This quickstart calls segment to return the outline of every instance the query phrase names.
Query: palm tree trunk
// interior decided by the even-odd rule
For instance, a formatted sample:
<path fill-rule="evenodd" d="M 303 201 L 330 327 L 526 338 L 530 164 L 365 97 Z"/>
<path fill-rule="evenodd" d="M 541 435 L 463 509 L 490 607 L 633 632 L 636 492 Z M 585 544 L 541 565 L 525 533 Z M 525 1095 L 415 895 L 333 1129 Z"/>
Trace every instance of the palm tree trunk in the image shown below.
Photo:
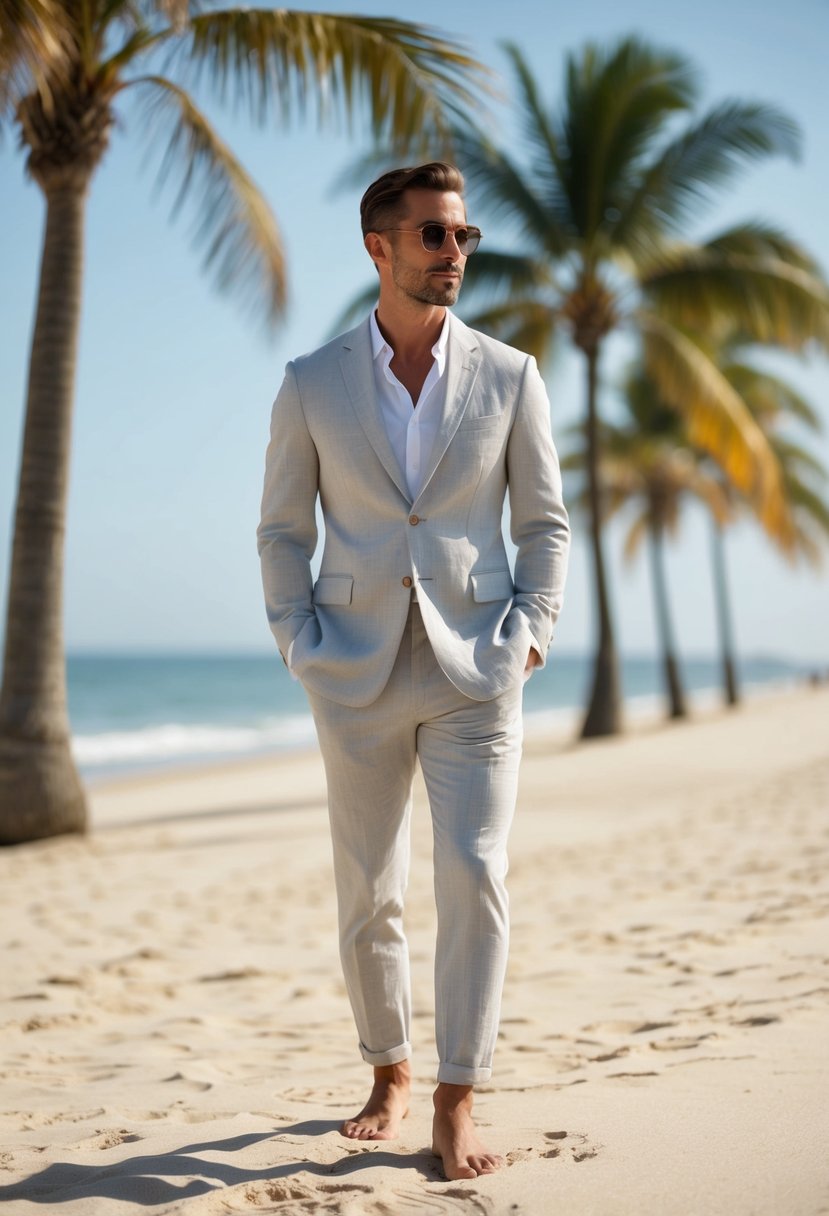
<path fill-rule="evenodd" d="M 736 673 L 734 641 L 725 557 L 723 529 L 716 519 L 712 519 L 712 541 L 711 546 L 719 640 L 720 644 L 724 699 L 726 704 L 731 707 L 735 706 L 741 701 Z"/>
<path fill-rule="evenodd" d="M 80 311 L 86 188 L 65 183 L 46 193 L 46 222 L 36 316 L 30 360 L 28 392 L 9 587 L 2 691 L 0 695 L 0 843 L 9 844 L 86 829 L 86 797 L 70 751 L 62 620 L 63 559 L 73 397 Z"/>
<path fill-rule="evenodd" d="M 598 427 L 597 380 L 598 349 L 594 347 L 585 351 L 587 363 L 587 465 L 591 547 L 593 559 L 598 622 L 598 644 L 594 660 L 593 679 L 588 707 L 581 731 L 582 738 L 617 734 L 621 728 L 621 697 L 618 659 L 611 616 L 602 540 L 602 516 L 599 477 L 599 463 L 600 457 Z"/>
<path fill-rule="evenodd" d="M 668 695 L 669 713 L 670 718 L 680 718 L 687 716 L 687 707 L 676 655 L 676 649 L 670 609 L 664 560 L 663 534 L 660 524 L 655 520 L 650 523 L 649 534 L 657 627 L 660 640 L 665 688 Z"/>

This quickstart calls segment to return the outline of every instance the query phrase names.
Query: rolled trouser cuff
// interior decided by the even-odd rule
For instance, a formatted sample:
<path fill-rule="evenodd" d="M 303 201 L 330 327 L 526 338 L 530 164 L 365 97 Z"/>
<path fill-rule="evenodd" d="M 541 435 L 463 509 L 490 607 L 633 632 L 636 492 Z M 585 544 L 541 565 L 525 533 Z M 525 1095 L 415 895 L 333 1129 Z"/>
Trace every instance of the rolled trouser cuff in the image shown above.
<path fill-rule="evenodd" d="M 466 1086 L 486 1083 L 491 1079 L 492 1069 L 480 1067 L 477 1068 L 443 1062 L 439 1064 L 437 1078 L 438 1082 Z"/>
<path fill-rule="evenodd" d="M 361 1055 L 366 1062 L 377 1067 L 386 1066 L 402 1062 L 410 1057 L 412 1053 L 411 1043 L 405 1042 L 398 1046 L 382 1052 L 372 1052 L 361 1043 L 359 1045 Z"/>

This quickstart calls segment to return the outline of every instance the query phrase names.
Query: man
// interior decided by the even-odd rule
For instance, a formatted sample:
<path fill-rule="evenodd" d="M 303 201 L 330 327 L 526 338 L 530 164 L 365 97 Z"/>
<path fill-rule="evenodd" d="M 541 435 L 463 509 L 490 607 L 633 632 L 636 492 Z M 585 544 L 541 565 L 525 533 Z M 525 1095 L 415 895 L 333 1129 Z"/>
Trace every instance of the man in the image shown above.
<path fill-rule="evenodd" d="M 534 360 L 465 326 L 446 310 L 457 301 L 467 258 L 477 247 L 481 232 L 466 223 L 462 175 L 451 165 L 435 163 L 386 173 L 367 190 L 360 205 L 364 243 L 379 275 L 379 306 L 361 326 L 289 365 L 274 407 L 258 539 L 269 622 L 285 661 L 308 693 L 326 769 L 343 968 L 364 1059 L 374 1067 L 374 1084 L 364 1109 L 341 1127 L 344 1136 L 363 1140 L 394 1139 L 409 1107 L 410 1005 L 407 948 L 402 926 L 412 779 L 419 758 L 432 813 L 438 930 L 435 969 L 438 1082 L 434 1097 L 434 1147 L 450 1180 L 493 1172 L 503 1161 L 480 1143 L 472 1119 L 472 1086 L 489 1080 L 507 953 L 506 839 L 514 808 L 521 741 L 522 680 L 544 662 L 561 601 L 569 534 L 545 391 Z M 500 526 L 508 486 L 516 562 L 511 576 Z M 315 507 L 318 496 L 326 525 L 320 576 L 313 582 L 310 564 L 317 542 Z"/>

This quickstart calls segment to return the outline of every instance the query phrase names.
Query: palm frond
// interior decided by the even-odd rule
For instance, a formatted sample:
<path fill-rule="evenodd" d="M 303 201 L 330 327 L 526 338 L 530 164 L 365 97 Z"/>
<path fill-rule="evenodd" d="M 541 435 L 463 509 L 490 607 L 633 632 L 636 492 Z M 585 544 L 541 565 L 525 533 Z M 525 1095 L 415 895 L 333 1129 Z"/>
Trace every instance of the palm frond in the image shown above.
<path fill-rule="evenodd" d="M 353 189 L 362 191 L 372 182 L 388 171 L 412 163 L 412 147 L 405 142 L 386 140 L 381 144 L 376 144 L 358 153 L 333 177 L 329 191 L 330 197 L 338 198 L 343 190 Z M 448 137 L 445 141 L 437 140 L 430 146 L 429 159 L 457 163 L 456 145 Z"/>
<path fill-rule="evenodd" d="M 468 314 L 464 312 L 464 320 L 468 325 L 533 356 L 539 364 L 548 363 L 553 353 L 557 329 L 558 315 L 547 306 L 534 298 L 517 298 L 503 304 Z"/>
<path fill-rule="evenodd" d="M 672 534 L 678 529 L 683 501 L 689 496 L 705 504 L 720 523 L 728 523 L 733 515 L 727 487 L 723 483 L 721 474 L 712 475 L 688 438 L 682 417 L 664 406 L 657 389 L 640 364 L 635 364 L 625 377 L 621 397 L 629 416 L 622 424 L 601 423 L 599 472 L 604 517 L 609 519 L 631 504 L 639 504 L 639 514 L 635 517 L 627 538 L 626 557 L 633 558 L 651 521 L 658 518 L 661 528 Z M 574 470 L 581 475 L 578 488 L 580 508 L 587 509 L 587 488 L 584 476 L 587 460 L 583 425 L 567 430 L 566 435 L 579 441 L 579 446 L 569 450 L 562 460 L 562 470 Z M 672 421 L 670 427 L 665 424 L 666 416 Z"/>
<path fill-rule="evenodd" d="M 676 138 L 639 174 L 633 175 L 634 190 L 619 206 L 620 219 L 612 234 L 613 242 L 630 249 L 640 258 L 651 256 L 662 234 L 676 232 L 680 226 L 697 217 L 702 206 L 710 200 L 713 190 L 723 185 L 746 162 L 765 156 L 783 154 L 795 157 L 799 148 L 799 129 L 793 120 L 774 106 L 723 101 Z"/>
<path fill-rule="evenodd" d="M 539 183 L 528 174 L 504 151 L 495 148 L 486 137 L 472 129 L 456 130 L 454 138 L 455 158 L 464 175 L 470 197 L 480 205 L 485 205 L 487 214 L 493 221 L 504 220 L 519 236 L 527 239 L 554 259 L 565 255 L 573 248 L 573 229 L 567 210 L 553 197 L 544 197 L 539 189 Z"/>
<path fill-rule="evenodd" d="M 725 360 L 720 362 L 721 370 L 743 399 L 752 413 L 768 432 L 782 417 L 793 417 L 818 433 L 822 428 L 822 422 L 814 407 L 785 379 L 747 363 Z"/>
<path fill-rule="evenodd" d="M 812 340 L 824 347 L 829 346 L 829 289 L 822 278 L 796 266 L 790 266 L 778 258 L 722 253 L 702 248 L 686 248 L 667 255 L 662 266 L 651 270 L 642 278 L 641 285 L 652 306 L 679 324 L 699 331 L 717 333 L 726 327 L 737 328 L 748 339 L 800 351 Z"/>
<path fill-rule="evenodd" d="M 116 26 L 127 35 L 132 31 L 142 28 L 153 29 L 158 28 L 161 13 L 163 28 L 172 30 L 172 25 L 165 5 L 158 0 L 95 0 L 94 24 L 98 30 L 107 31 Z"/>
<path fill-rule="evenodd" d="M 197 244 L 205 245 L 204 266 L 213 272 L 219 289 L 239 295 L 252 307 L 259 310 L 264 320 L 271 324 L 281 317 L 286 303 L 286 276 L 284 254 L 276 223 L 267 202 L 243 167 L 184 90 L 163 76 L 146 76 L 130 82 L 128 87 L 137 86 L 149 91 L 150 137 L 159 129 L 170 131 L 160 173 L 162 182 L 173 173 L 181 175 L 174 213 L 189 195 L 195 194 L 201 216 L 195 234 Z"/>
<path fill-rule="evenodd" d="M 149 27 L 142 25 L 129 31 L 125 41 L 102 62 L 97 73 L 98 82 L 105 87 L 119 80 L 124 69 L 135 60 L 155 46 L 161 45 L 175 35 L 171 27 L 154 33 Z"/>
<path fill-rule="evenodd" d="M 470 295 L 479 295 L 485 293 L 491 305 L 499 304 L 502 299 L 534 292 L 555 291 L 555 285 L 552 276 L 552 270 L 547 263 L 535 257 L 481 247 L 467 262 L 464 274 L 464 302 L 468 303 Z"/>
<path fill-rule="evenodd" d="M 517 86 L 517 96 L 513 107 L 517 113 L 529 161 L 533 166 L 533 194 L 542 200 L 546 210 L 555 214 L 560 225 L 566 226 L 571 220 L 568 202 L 563 184 L 564 176 L 567 170 L 567 151 L 561 147 L 561 139 L 554 120 L 546 109 L 537 84 L 523 55 L 516 44 L 504 43 L 504 50 L 510 61 Z"/>
<path fill-rule="evenodd" d="M 785 491 L 792 515 L 792 531 L 790 536 L 782 539 L 771 533 L 771 538 L 783 554 L 794 564 L 801 558 L 814 567 L 818 567 L 822 564 L 829 541 L 829 504 L 819 490 L 807 482 L 791 460 L 787 462 L 784 454 L 775 442 L 775 447 L 783 461 Z"/>
<path fill-rule="evenodd" d="M 650 529 L 650 522 L 647 508 L 640 508 L 630 525 L 626 534 L 623 547 L 623 558 L 629 564 L 633 562 L 641 548 L 642 544 L 647 537 Z"/>
<path fill-rule="evenodd" d="M 158 0 L 159 6 L 168 20 L 174 32 L 179 33 L 183 31 L 192 12 L 196 12 L 196 6 L 188 0 Z"/>
<path fill-rule="evenodd" d="M 770 441 L 783 471 L 784 480 L 801 481 L 806 474 L 822 483 L 829 481 L 829 473 L 820 458 L 810 449 L 778 435 L 771 435 Z"/>
<path fill-rule="evenodd" d="M 430 139 L 448 135 L 452 119 L 480 108 L 492 75 L 459 45 L 427 27 L 395 19 L 325 14 L 279 9 L 232 9 L 199 13 L 189 23 L 175 55 L 181 67 L 192 64 L 225 101 L 233 88 L 236 101 L 247 105 L 255 120 L 262 122 L 275 110 L 281 119 L 313 110 L 321 122 L 343 115 L 347 121 L 367 109 L 375 139 L 424 145 Z"/>
<path fill-rule="evenodd" d="M 705 241 L 702 248 L 723 255 L 735 255 L 776 259 L 819 278 L 823 275 L 819 264 L 796 240 L 777 226 L 762 220 L 752 219 L 733 225 Z"/>
<path fill-rule="evenodd" d="M 69 62 L 73 41 L 71 20 L 64 6 L 56 0 L 0 0 L 0 120 L 12 118 L 17 101 L 32 91 L 39 91 L 47 113 L 53 102 L 53 91 Z"/>
<path fill-rule="evenodd" d="M 796 520 L 794 525 L 795 535 L 795 545 L 792 550 L 784 553 L 794 565 L 797 557 L 801 557 L 814 569 L 821 569 L 825 556 L 823 538 L 815 535 L 808 525 Z"/>
<path fill-rule="evenodd" d="M 784 534 L 788 525 L 779 466 L 764 435 L 741 398 L 716 365 L 691 339 L 655 313 L 641 310 L 636 318 L 643 337 L 643 362 L 664 403 L 683 415 L 690 441 L 709 453 L 741 492 L 756 503 L 769 528 Z"/>
<path fill-rule="evenodd" d="M 824 546 L 829 539 L 829 504 L 813 489 L 801 481 L 796 480 L 787 488 L 798 521 L 807 518 L 822 535 Z"/>
<path fill-rule="evenodd" d="M 598 239 L 607 225 L 614 226 L 621 214 L 621 204 L 628 191 L 630 177 L 651 142 L 675 113 L 689 108 L 697 92 L 695 74 L 687 58 L 655 48 L 633 37 L 607 48 L 592 44 L 568 60 L 563 134 L 569 156 L 565 179 L 572 217 L 579 234 L 588 242 Z"/>

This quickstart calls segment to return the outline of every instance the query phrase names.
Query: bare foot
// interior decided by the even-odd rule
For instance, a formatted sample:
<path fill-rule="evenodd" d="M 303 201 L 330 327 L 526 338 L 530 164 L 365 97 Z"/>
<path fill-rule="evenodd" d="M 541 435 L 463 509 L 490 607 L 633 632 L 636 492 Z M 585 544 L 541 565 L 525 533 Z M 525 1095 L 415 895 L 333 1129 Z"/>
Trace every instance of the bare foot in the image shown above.
<path fill-rule="evenodd" d="M 374 1068 L 374 1084 L 367 1103 L 358 1115 L 342 1123 L 341 1134 L 346 1138 L 362 1140 L 389 1140 L 397 1138 L 401 1123 L 408 1113 L 411 1076 L 408 1060 L 397 1064 Z"/>
<path fill-rule="evenodd" d="M 434 1095 L 433 1151 L 442 1161 L 445 1175 L 448 1180 L 470 1179 L 479 1175 L 493 1173 L 504 1165 L 504 1159 L 486 1149 L 478 1138 L 472 1116 L 473 1097 L 471 1087 L 440 1083 Z"/>

